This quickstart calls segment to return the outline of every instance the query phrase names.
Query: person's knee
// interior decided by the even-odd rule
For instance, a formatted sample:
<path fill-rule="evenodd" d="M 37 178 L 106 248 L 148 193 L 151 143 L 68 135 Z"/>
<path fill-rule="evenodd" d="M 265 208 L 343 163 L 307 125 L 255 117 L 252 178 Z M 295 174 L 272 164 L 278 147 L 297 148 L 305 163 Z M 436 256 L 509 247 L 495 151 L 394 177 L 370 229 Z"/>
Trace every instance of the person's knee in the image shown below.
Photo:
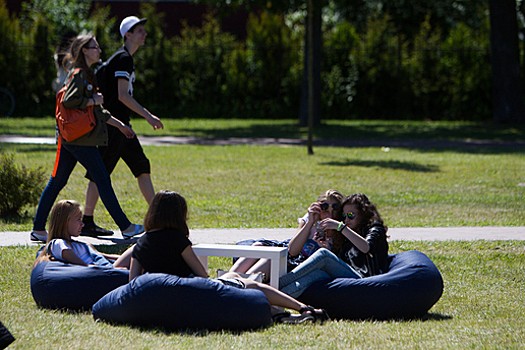
<path fill-rule="evenodd" d="M 57 191 L 61 191 L 66 185 L 68 181 L 68 177 L 63 177 L 59 178 L 55 177 L 49 181 L 47 186 L 50 188 L 52 188 Z"/>
<path fill-rule="evenodd" d="M 333 255 L 333 253 L 327 249 L 325 248 L 320 248 L 313 254 L 316 254 L 322 257 L 325 257 Z"/>

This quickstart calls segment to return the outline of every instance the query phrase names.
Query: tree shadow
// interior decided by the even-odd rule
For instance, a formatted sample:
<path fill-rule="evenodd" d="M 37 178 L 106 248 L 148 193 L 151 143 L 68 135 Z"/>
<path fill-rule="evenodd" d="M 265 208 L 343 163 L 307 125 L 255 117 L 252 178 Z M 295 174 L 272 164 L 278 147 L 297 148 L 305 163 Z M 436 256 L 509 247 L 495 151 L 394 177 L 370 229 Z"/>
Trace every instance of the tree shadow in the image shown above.
<path fill-rule="evenodd" d="M 439 166 L 428 164 L 426 165 L 413 162 L 408 162 L 393 160 L 351 160 L 349 159 L 345 161 L 335 161 L 323 162 L 319 165 L 335 166 L 346 167 L 351 166 L 388 168 L 386 169 L 402 170 L 414 172 L 422 172 L 426 173 L 435 172 L 439 172 L 440 170 Z"/>

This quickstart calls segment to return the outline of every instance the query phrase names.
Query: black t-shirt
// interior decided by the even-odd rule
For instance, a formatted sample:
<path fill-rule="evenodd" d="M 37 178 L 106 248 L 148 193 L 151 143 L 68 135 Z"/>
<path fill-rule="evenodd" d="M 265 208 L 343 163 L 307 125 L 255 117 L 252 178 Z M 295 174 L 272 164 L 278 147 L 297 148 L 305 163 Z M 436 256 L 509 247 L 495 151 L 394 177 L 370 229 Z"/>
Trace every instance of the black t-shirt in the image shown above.
<path fill-rule="evenodd" d="M 154 231 L 147 232 L 139 239 L 132 252 L 132 257 L 138 260 L 144 269 L 144 272 L 155 273 L 164 273 L 184 277 L 188 277 L 193 273 L 191 269 L 184 260 L 181 254 L 187 247 L 192 245 L 191 242 L 181 230 L 162 229 Z"/>
<path fill-rule="evenodd" d="M 366 254 L 362 252 L 358 249 L 347 239 L 339 256 L 339 257 L 355 270 L 360 273 L 363 277 L 367 277 L 380 274 L 387 272 L 389 267 L 388 254 L 389 247 L 387 242 L 386 229 L 382 224 L 376 222 L 363 230 L 363 236 L 368 243 L 370 248 L 369 252 Z"/>
<path fill-rule="evenodd" d="M 118 99 L 118 79 L 124 79 L 128 81 L 128 93 L 133 97 L 133 83 L 135 82 L 135 78 L 133 58 L 125 47 L 123 45 L 110 59 L 110 61 L 105 71 L 105 75 L 107 90 L 104 96 L 104 107 L 117 119 L 128 125 L 130 124 L 130 118 L 131 110 Z"/>

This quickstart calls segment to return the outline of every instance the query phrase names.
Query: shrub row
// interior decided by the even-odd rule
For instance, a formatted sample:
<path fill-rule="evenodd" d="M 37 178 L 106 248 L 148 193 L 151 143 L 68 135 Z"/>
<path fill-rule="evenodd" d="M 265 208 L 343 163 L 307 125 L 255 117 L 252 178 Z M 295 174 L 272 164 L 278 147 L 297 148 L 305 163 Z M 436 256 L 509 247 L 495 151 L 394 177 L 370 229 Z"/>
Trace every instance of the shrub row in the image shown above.
<path fill-rule="evenodd" d="M 371 18 L 368 23 L 366 32 L 359 34 L 350 23 L 342 22 L 323 32 L 324 47 L 322 66 L 321 118 L 444 119 L 478 120 L 490 118 L 491 79 L 488 22 L 476 30 L 461 24 L 445 35 L 425 21 L 414 41 L 398 36 L 386 18 Z M 221 31 L 218 21 L 209 15 L 200 28 L 185 26 L 179 37 L 165 37 L 162 27 L 163 16 L 151 5 L 143 5 L 141 15 L 150 19 L 147 23 L 148 38 L 146 47 L 140 49 L 135 56 L 137 75 L 136 99 L 163 118 L 298 118 L 303 70 L 303 29 L 292 29 L 286 25 L 283 16 L 265 13 L 250 16 L 247 25 L 247 40 L 240 42 L 230 34 Z M 54 92 L 51 88 L 56 69 L 52 57 L 57 42 L 55 28 L 43 18 L 33 21 L 27 29 L 19 19 L 11 17 L 0 0 L 0 86 L 7 86 L 17 97 L 17 109 L 14 115 L 51 116 L 54 110 Z M 121 43 L 114 33 L 108 32 L 109 9 L 95 9 L 87 21 L 104 49 L 103 55 L 106 59 Z"/>

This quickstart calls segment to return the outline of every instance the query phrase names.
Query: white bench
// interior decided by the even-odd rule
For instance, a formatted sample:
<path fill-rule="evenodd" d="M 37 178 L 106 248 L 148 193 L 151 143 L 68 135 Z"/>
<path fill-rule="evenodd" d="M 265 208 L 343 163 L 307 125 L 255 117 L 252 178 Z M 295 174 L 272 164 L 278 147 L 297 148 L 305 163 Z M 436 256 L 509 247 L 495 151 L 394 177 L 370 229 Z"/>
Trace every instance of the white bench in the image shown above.
<path fill-rule="evenodd" d="M 208 270 L 208 256 L 233 257 L 262 258 L 266 258 L 270 260 L 270 285 L 278 289 L 279 287 L 279 277 L 286 273 L 288 248 L 284 247 L 249 246 L 243 245 L 206 244 L 198 244 L 192 247 L 194 251 L 206 270 Z"/>

